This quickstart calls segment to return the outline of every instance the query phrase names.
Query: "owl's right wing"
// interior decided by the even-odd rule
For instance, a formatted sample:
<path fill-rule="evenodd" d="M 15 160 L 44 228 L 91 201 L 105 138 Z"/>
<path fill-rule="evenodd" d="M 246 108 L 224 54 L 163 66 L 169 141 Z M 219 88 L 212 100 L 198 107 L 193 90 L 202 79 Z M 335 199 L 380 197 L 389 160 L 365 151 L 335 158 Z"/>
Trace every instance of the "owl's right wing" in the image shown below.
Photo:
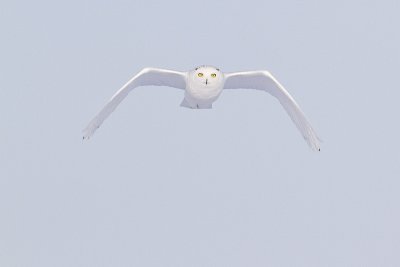
<path fill-rule="evenodd" d="M 311 148 L 318 151 L 320 150 L 320 140 L 311 125 L 295 100 L 283 86 L 267 71 L 248 71 L 244 72 L 234 72 L 225 74 L 225 80 L 224 89 L 254 89 L 266 91 L 277 98 L 299 130 L 306 141 Z"/>
<path fill-rule="evenodd" d="M 126 96 L 136 87 L 149 85 L 174 87 L 176 88 L 185 89 L 186 85 L 187 76 L 187 72 L 182 72 L 164 69 L 152 68 L 146 68 L 142 70 L 131 79 L 121 88 L 114 94 L 108 102 L 103 108 L 91 121 L 88 125 L 83 131 L 83 138 L 86 139 L 90 138 L 94 133 L 101 125 L 104 120 L 111 114 Z"/>

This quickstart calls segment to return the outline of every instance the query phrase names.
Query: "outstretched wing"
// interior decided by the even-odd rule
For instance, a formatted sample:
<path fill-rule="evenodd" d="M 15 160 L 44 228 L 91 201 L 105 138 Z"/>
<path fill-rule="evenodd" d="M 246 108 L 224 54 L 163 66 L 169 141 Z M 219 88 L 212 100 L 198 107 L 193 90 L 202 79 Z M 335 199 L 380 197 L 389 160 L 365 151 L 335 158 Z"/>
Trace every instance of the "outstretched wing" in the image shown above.
<path fill-rule="evenodd" d="M 163 69 L 151 68 L 146 68 L 142 70 L 126 83 L 122 88 L 117 91 L 103 108 L 94 118 L 83 131 L 83 138 L 86 139 L 90 138 L 103 122 L 115 109 L 128 94 L 132 90 L 137 87 L 142 86 L 150 85 L 159 86 L 166 86 L 178 88 L 185 89 L 186 85 L 187 73 Z"/>
<path fill-rule="evenodd" d="M 313 150 L 320 150 L 320 140 L 297 103 L 293 98 L 279 82 L 267 71 L 248 71 L 246 72 L 237 72 L 225 74 L 225 80 L 224 89 L 252 89 L 263 90 L 276 97 L 287 112 L 292 120 L 300 131 L 306 141 Z"/>

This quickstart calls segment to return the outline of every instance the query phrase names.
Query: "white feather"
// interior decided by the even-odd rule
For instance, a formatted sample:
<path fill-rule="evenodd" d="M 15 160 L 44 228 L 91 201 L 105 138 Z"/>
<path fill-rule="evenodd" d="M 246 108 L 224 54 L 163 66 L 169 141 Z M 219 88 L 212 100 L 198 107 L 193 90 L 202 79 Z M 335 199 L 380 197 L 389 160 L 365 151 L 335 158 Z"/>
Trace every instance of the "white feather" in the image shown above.
<path fill-rule="evenodd" d="M 121 88 L 115 93 L 101 111 L 97 114 L 83 131 L 83 138 L 86 139 L 90 138 L 94 133 L 101 125 L 106 118 L 112 113 L 125 97 L 135 88 L 141 86 L 151 85 L 156 86 L 166 86 L 184 89 L 186 88 L 187 73 L 170 70 L 153 68 L 145 68 L 137 74 L 131 79 Z"/>
<path fill-rule="evenodd" d="M 225 80 L 224 89 L 254 89 L 266 91 L 277 98 L 299 130 L 306 141 L 311 148 L 318 151 L 320 150 L 320 140 L 309 122 L 297 103 L 284 87 L 267 71 L 249 71 L 245 72 L 241 72 L 225 73 Z"/>
<path fill-rule="evenodd" d="M 237 72 L 224 74 L 219 69 L 212 66 L 201 66 L 187 72 L 180 72 L 171 70 L 151 68 L 146 68 L 141 71 L 116 92 L 105 106 L 95 117 L 84 130 L 84 139 L 90 138 L 103 122 L 115 109 L 128 94 L 133 89 L 140 86 L 152 85 L 159 86 L 166 86 L 178 88 L 185 90 L 185 96 L 181 105 L 185 107 L 196 109 L 212 108 L 212 103 L 218 99 L 223 89 L 235 89 L 239 88 L 248 89 L 254 89 L 266 91 L 276 97 L 285 109 L 309 145 L 314 150 L 320 150 L 320 140 L 296 102 L 292 97 L 276 79 L 267 71 L 257 71 Z"/>

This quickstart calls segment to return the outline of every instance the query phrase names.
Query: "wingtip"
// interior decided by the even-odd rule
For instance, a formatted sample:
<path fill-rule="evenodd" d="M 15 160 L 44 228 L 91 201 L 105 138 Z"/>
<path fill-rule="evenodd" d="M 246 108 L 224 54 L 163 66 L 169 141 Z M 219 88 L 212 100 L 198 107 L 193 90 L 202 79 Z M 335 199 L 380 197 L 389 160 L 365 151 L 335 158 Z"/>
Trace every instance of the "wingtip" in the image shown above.
<path fill-rule="evenodd" d="M 84 132 L 82 139 L 85 141 L 91 139 L 91 138 L 93 135 L 93 133 L 87 132 L 85 134 Z"/>
<path fill-rule="evenodd" d="M 84 131 L 83 129 L 82 136 L 82 140 L 85 141 L 90 139 L 93 134 L 93 133 L 86 129 Z"/>
<path fill-rule="evenodd" d="M 100 127 L 98 127 L 93 130 L 93 128 L 92 127 L 88 127 L 83 130 L 82 131 L 82 139 L 85 140 L 89 140 L 93 135 L 96 129 L 97 130 L 98 128 Z"/>

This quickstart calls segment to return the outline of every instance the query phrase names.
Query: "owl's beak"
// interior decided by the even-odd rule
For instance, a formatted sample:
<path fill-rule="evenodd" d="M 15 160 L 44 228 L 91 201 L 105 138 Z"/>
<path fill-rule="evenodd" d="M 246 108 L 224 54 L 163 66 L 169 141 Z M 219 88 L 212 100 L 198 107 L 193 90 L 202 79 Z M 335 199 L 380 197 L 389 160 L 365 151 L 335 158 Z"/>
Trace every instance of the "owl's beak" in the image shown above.
<path fill-rule="evenodd" d="M 206 86 L 208 83 L 208 79 L 206 79 Z"/>

